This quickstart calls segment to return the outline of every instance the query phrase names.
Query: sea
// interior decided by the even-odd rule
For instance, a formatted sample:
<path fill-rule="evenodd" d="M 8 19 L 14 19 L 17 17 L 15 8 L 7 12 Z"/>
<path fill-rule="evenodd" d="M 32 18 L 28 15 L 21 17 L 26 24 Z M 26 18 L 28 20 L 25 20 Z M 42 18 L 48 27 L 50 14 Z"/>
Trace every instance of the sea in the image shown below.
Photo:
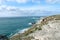
<path fill-rule="evenodd" d="M 30 17 L 1 17 L 0 20 L 0 36 L 2 34 L 3 35 L 7 35 L 9 37 L 13 35 L 19 31 L 21 31 L 22 30 L 30 27 L 34 24 L 39 20 L 40 20 L 41 17 L 39 16 L 34 16 Z"/>

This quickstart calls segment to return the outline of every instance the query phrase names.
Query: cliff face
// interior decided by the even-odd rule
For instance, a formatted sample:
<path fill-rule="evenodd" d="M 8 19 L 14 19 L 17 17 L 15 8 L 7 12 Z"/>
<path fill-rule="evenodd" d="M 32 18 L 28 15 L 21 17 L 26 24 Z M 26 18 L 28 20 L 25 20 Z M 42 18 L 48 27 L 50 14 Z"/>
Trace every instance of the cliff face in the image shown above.
<path fill-rule="evenodd" d="M 12 38 L 9 39 L 12 40 L 60 40 L 60 15 L 53 15 L 55 16 L 50 16 L 43 19 L 39 21 L 26 31 L 24 33 L 20 34 L 17 35 L 12 37 Z"/>

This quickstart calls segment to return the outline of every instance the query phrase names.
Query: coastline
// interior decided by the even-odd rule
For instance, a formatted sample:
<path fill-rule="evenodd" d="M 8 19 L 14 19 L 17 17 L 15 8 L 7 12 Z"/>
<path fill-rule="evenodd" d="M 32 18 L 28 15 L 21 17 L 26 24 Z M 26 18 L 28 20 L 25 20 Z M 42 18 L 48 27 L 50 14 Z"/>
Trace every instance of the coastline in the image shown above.
<path fill-rule="evenodd" d="M 29 28 L 25 28 L 21 30 L 20 30 L 16 33 L 9 38 L 11 38 L 15 36 L 23 33 L 28 30 L 32 28 L 33 27 L 27 27 Z M 41 18 L 37 21 L 35 22 L 37 23 L 33 24 L 31 25 L 33 26 L 37 24 L 41 24 L 40 23 L 42 20 L 43 19 L 45 18 L 43 17 Z"/>
<path fill-rule="evenodd" d="M 28 29 L 31 27 L 20 30 L 14 34 L 9 38 L 11 38 L 19 34 L 21 34 L 28 30 Z"/>
<path fill-rule="evenodd" d="M 46 40 L 48 39 L 48 40 L 52 39 L 53 40 L 60 39 L 59 37 L 60 37 L 59 33 L 60 35 L 60 30 L 59 32 L 60 28 L 59 25 L 60 27 L 60 15 L 52 15 L 54 16 L 49 16 L 43 19 L 38 21 L 31 27 L 26 31 L 25 28 L 23 31 L 22 29 L 23 32 L 21 33 L 23 34 L 18 34 L 9 39 L 12 40 L 37 40 L 35 39 L 41 40 L 39 39 L 43 40 L 41 39 L 45 40 L 46 37 Z M 20 33 L 22 31 L 18 32 Z M 25 31 L 25 32 L 24 33 L 24 31 Z"/>

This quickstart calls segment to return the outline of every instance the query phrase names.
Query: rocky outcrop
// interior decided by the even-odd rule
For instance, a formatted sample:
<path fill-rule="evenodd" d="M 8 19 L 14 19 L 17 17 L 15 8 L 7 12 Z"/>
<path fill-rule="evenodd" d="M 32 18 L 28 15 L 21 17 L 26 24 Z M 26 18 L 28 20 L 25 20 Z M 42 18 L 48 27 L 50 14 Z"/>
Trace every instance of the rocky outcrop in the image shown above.
<path fill-rule="evenodd" d="M 8 35 L 3 35 L 1 33 L 0 37 L 0 40 L 9 40 L 7 36 Z"/>

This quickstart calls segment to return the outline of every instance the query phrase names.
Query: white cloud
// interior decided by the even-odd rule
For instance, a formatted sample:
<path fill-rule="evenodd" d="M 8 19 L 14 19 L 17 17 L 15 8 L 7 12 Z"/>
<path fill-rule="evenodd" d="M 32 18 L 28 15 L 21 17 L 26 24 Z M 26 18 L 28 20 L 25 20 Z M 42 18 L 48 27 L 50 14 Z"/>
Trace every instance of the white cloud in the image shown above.
<path fill-rule="evenodd" d="M 46 2 L 51 4 L 60 3 L 60 0 L 46 0 Z"/>
<path fill-rule="evenodd" d="M 29 1 L 27 0 L 6 0 L 9 1 L 20 3 L 27 3 Z"/>
<path fill-rule="evenodd" d="M 19 3 L 26 3 L 32 1 L 30 2 L 36 3 L 40 3 L 40 0 L 8 0 L 6 1 L 11 1 Z"/>
<path fill-rule="evenodd" d="M 40 0 L 0 0 L 0 4 L 8 2 L 12 2 L 23 3 L 33 2 L 34 3 L 40 3 Z"/>
<path fill-rule="evenodd" d="M 60 10 L 59 8 L 52 6 L 35 6 L 24 8 L 26 7 L 23 8 L 24 7 L 19 8 L 21 7 L 10 6 L 6 5 L 1 5 L 0 8 L 0 17 L 10 17 L 23 16 L 32 16 L 37 15 L 37 16 L 41 14 L 42 16 L 44 13 L 44 16 L 47 12 L 48 14 L 51 13 L 46 11 L 56 11 Z"/>
<path fill-rule="evenodd" d="M 5 0 L 0 0 L 0 5 L 6 2 L 5 1 Z"/>
<path fill-rule="evenodd" d="M 42 1 L 40 0 L 32 0 L 32 2 L 39 3 Z"/>
<path fill-rule="evenodd" d="M 39 0 L 0 0 L 0 4 L 2 4 L 8 2 L 13 2 L 22 3 L 26 3 L 30 2 L 35 3 L 41 3 L 43 1 Z M 45 2 L 52 4 L 56 3 L 60 3 L 60 0 L 45 0 Z"/>
<path fill-rule="evenodd" d="M 0 0 L 0 5 L 7 2 L 13 2 L 22 3 L 26 3 L 30 1 L 28 0 Z"/>
<path fill-rule="evenodd" d="M 27 0 L 15 0 L 19 3 L 27 3 L 29 1 Z"/>

